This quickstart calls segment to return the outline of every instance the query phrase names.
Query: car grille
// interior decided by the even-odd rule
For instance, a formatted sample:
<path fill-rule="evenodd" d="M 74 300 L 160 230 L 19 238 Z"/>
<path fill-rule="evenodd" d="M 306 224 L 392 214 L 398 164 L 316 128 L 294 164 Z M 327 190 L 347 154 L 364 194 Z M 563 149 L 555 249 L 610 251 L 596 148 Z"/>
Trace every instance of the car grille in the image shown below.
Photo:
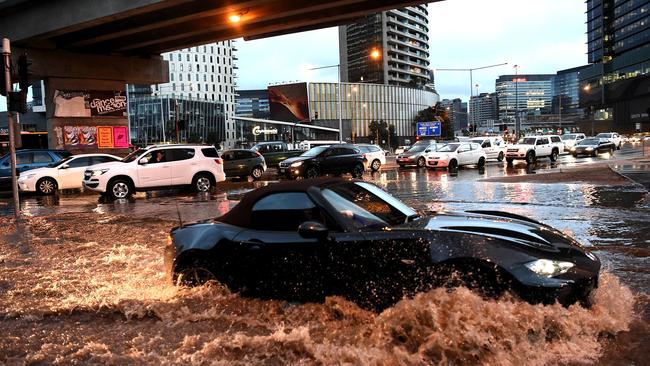
<path fill-rule="evenodd" d="M 507 152 L 517 152 L 520 150 L 516 149 L 507 149 Z"/>

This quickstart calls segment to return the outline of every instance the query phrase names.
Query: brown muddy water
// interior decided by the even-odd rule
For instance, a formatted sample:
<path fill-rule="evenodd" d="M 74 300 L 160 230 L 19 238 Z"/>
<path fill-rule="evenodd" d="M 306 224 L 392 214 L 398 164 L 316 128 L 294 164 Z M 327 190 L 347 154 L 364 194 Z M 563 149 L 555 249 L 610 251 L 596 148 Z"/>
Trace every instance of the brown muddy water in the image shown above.
<path fill-rule="evenodd" d="M 452 291 L 437 289 L 403 301 L 379 314 L 366 311 L 340 297 L 329 297 L 324 304 L 301 304 L 245 298 L 217 286 L 186 289 L 168 286 L 164 279 L 162 251 L 168 229 L 177 224 L 171 212 L 153 215 L 166 199 L 141 198 L 118 207 L 99 203 L 91 210 L 52 211 L 16 224 L 6 217 L 0 218 L 0 364 L 202 364 L 231 365 L 445 365 L 648 364 L 650 306 L 648 261 L 650 249 L 648 193 L 635 187 L 618 188 L 583 185 L 534 185 L 436 181 L 389 175 L 376 178 L 375 182 L 417 208 L 442 210 L 490 207 L 532 216 L 570 233 L 597 252 L 605 266 L 592 308 L 572 307 L 530 305 L 507 296 L 498 300 L 486 300 L 463 288 Z M 206 215 L 212 216 L 231 207 L 242 192 L 205 199 L 199 207 L 212 204 Z M 192 208 L 192 197 L 170 197 L 185 202 L 184 212 Z"/>

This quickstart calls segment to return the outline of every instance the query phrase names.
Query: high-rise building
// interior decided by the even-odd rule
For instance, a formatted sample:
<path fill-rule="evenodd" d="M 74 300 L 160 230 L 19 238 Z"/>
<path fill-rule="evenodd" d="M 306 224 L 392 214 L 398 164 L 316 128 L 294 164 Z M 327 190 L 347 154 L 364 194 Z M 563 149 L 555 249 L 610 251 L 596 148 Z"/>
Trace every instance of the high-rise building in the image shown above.
<path fill-rule="evenodd" d="M 386 11 L 366 16 L 354 23 L 339 27 L 340 69 L 341 81 L 346 82 L 364 82 L 378 84 L 433 88 L 433 77 L 430 69 L 429 56 L 428 15 L 427 4 L 419 5 Z"/>
<path fill-rule="evenodd" d="M 650 55 L 650 0 L 587 0 L 588 62 L 593 65 L 580 71 L 581 105 L 586 111 L 590 120 L 600 122 L 591 124 L 591 130 L 616 130 L 620 132 L 650 131 Z"/>
<path fill-rule="evenodd" d="M 236 53 L 235 41 L 231 40 L 187 48 L 162 54 L 162 57 L 169 62 L 170 82 L 153 86 L 153 94 L 175 98 L 208 102 L 223 103 L 225 120 L 225 138 L 224 145 L 228 147 L 234 146 L 236 135 L 234 118 L 236 110 L 235 98 L 236 80 L 235 69 Z"/>
<path fill-rule="evenodd" d="M 579 82 L 579 75 L 580 71 L 588 67 L 590 67 L 587 65 L 559 71 L 553 79 L 552 103 L 551 112 L 552 114 L 571 116 L 582 117 L 583 111 L 579 104 L 580 87 Z"/>
<path fill-rule="evenodd" d="M 496 120 L 498 119 L 497 110 L 497 97 L 496 93 L 480 93 L 479 95 L 470 97 L 470 124 L 477 127 L 488 128 L 493 128 Z"/>
<path fill-rule="evenodd" d="M 454 128 L 454 131 L 459 131 L 468 129 L 467 108 L 467 103 L 462 101 L 459 97 L 451 100 L 447 99 L 443 99 L 440 103 L 442 107 L 446 109 L 449 118 Z"/>
<path fill-rule="evenodd" d="M 510 124 L 515 120 L 516 112 L 521 116 L 546 114 L 550 113 L 552 96 L 552 80 L 555 74 L 530 74 L 526 75 L 501 75 L 496 81 L 495 86 L 498 103 L 498 117 L 501 122 Z"/>
<path fill-rule="evenodd" d="M 238 90 L 236 96 L 236 116 L 268 119 L 270 116 L 269 95 L 267 89 L 260 89 L 258 90 Z"/>

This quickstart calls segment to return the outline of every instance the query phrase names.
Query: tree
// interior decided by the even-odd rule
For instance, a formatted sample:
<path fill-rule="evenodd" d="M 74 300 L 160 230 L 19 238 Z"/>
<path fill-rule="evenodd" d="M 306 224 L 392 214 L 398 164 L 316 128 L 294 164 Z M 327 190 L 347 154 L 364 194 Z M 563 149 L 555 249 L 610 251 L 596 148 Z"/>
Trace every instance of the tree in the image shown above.
<path fill-rule="evenodd" d="M 441 120 L 441 139 L 454 139 L 454 130 L 453 125 L 450 119 L 446 108 L 443 108 L 439 102 L 435 106 L 426 108 L 426 109 L 419 111 L 415 118 L 413 122 L 428 122 Z"/>

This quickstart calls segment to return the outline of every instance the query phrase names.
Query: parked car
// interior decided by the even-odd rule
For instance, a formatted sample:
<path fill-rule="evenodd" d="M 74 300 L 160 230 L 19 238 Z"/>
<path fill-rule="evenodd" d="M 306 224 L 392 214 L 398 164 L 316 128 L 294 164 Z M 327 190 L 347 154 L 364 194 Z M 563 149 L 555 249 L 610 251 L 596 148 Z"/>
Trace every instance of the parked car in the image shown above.
<path fill-rule="evenodd" d="M 45 195 L 50 195 L 61 189 L 81 189 L 85 169 L 90 166 L 109 162 L 120 161 L 122 158 L 108 154 L 81 154 L 68 157 L 55 163 L 51 163 L 48 167 L 38 168 L 21 173 L 18 180 L 18 184 L 20 191 L 29 192 L 35 192 Z"/>
<path fill-rule="evenodd" d="M 369 170 L 376 171 L 380 170 L 381 166 L 386 165 L 386 152 L 377 145 L 367 144 L 355 144 L 362 154 L 364 161 L 365 169 Z"/>
<path fill-rule="evenodd" d="M 106 163 L 93 166 L 85 170 L 84 174 L 83 187 L 109 196 L 113 198 L 127 198 L 136 191 L 144 191 L 167 188 L 190 186 L 200 192 L 207 192 L 218 182 L 225 180 L 223 161 L 219 156 L 215 147 L 206 145 L 191 145 L 179 144 L 177 145 L 154 145 L 133 152 L 119 162 Z"/>
<path fill-rule="evenodd" d="M 566 306 L 578 302 L 588 305 L 591 292 L 598 284 L 600 260 L 571 237 L 547 225 L 526 217 L 506 212 L 493 211 L 441 212 L 419 213 L 371 183 L 338 178 L 273 184 L 247 193 L 231 211 L 216 219 L 173 228 L 168 237 L 164 258 L 168 281 L 177 285 L 198 285 L 212 281 L 218 282 L 244 295 L 300 301 L 322 301 L 327 296 L 343 296 L 365 307 L 380 310 L 416 293 L 433 287 L 464 285 L 487 296 L 494 297 L 509 291 L 527 302 L 551 304 L 557 301 Z"/>
<path fill-rule="evenodd" d="M 561 136 L 562 140 L 564 143 L 564 151 L 570 151 L 573 146 L 574 146 L 581 141 L 586 138 L 585 134 L 583 133 L 572 133 L 570 134 L 565 134 Z"/>
<path fill-rule="evenodd" d="M 276 166 L 282 161 L 287 159 L 291 157 L 298 156 L 305 151 L 296 149 L 293 150 L 288 147 L 290 146 L 283 142 L 262 142 L 255 145 L 251 149 L 252 151 L 259 152 L 264 158 L 267 166 Z"/>
<path fill-rule="evenodd" d="M 450 143 L 440 147 L 437 151 L 429 153 L 426 157 L 426 166 L 429 168 L 447 168 L 451 171 L 456 170 L 459 166 L 474 165 L 480 168 L 485 167 L 486 155 L 480 144 L 468 142 L 460 142 L 456 143 Z"/>
<path fill-rule="evenodd" d="M 468 141 L 479 144 L 485 153 L 487 159 L 495 159 L 501 163 L 504 159 L 506 151 L 506 145 L 504 140 L 499 136 L 491 136 L 487 137 L 480 137 L 472 138 Z"/>
<path fill-rule="evenodd" d="M 411 146 L 398 146 L 395 150 L 395 155 L 397 155 L 401 154 L 409 149 L 410 149 Z"/>
<path fill-rule="evenodd" d="M 412 146 L 409 150 L 398 155 L 396 159 L 398 165 L 401 169 L 406 166 L 426 167 L 426 159 L 425 154 L 430 152 L 435 151 L 444 144 L 439 144 L 431 140 L 425 141 L 420 141 Z"/>
<path fill-rule="evenodd" d="M 615 144 L 611 140 L 603 138 L 588 138 L 579 142 L 576 146 L 572 147 L 570 151 L 573 156 L 576 157 L 580 155 L 585 155 L 596 156 L 602 153 L 608 153 L 612 154 L 616 148 Z"/>
<path fill-rule="evenodd" d="M 554 163 L 557 159 L 562 148 L 563 151 L 564 146 L 560 137 L 556 135 L 544 135 L 542 136 L 528 136 L 520 139 L 517 144 L 508 146 L 506 153 L 506 159 L 509 165 L 515 160 L 524 159 L 527 164 L 532 164 L 540 157 L 548 157 Z"/>
<path fill-rule="evenodd" d="M 234 149 L 230 150 L 226 150 L 221 153 L 221 157 L 224 162 L 224 170 L 226 177 L 246 177 L 250 176 L 255 180 L 259 180 L 264 172 L 267 168 L 265 158 L 259 152 L 245 149 Z"/>
<path fill-rule="evenodd" d="M 48 165 L 59 161 L 67 157 L 71 156 L 71 153 L 65 150 L 35 149 L 25 149 L 16 151 L 16 165 L 17 173 L 19 174 L 28 170 L 48 166 Z M 9 154 L 5 154 L 0 160 L 0 189 L 11 189 L 11 162 Z"/>
<path fill-rule="evenodd" d="M 622 144 L 622 140 L 619 134 L 615 132 L 608 132 L 604 133 L 600 133 L 595 136 L 595 138 L 604 139 L 608 139 L 612 141 L 616 147 L 616 149 L 620 149 Z"/>
<path fill-rule="evenodd" d="M 326 174 L 341 174 L 350 173 L 353 177 L 358 178 L 362 176 L 364 171 L 364 159 L 359 149 L 353 145 L 349 144 L 337 144 L 330 146 L 319 146 L 312 148 L 301 155 L 297 157 L 290 158 L 280 163 L 278 173 L 280 176 L 284 176 L 288 178 L 314 178 Z"/>

